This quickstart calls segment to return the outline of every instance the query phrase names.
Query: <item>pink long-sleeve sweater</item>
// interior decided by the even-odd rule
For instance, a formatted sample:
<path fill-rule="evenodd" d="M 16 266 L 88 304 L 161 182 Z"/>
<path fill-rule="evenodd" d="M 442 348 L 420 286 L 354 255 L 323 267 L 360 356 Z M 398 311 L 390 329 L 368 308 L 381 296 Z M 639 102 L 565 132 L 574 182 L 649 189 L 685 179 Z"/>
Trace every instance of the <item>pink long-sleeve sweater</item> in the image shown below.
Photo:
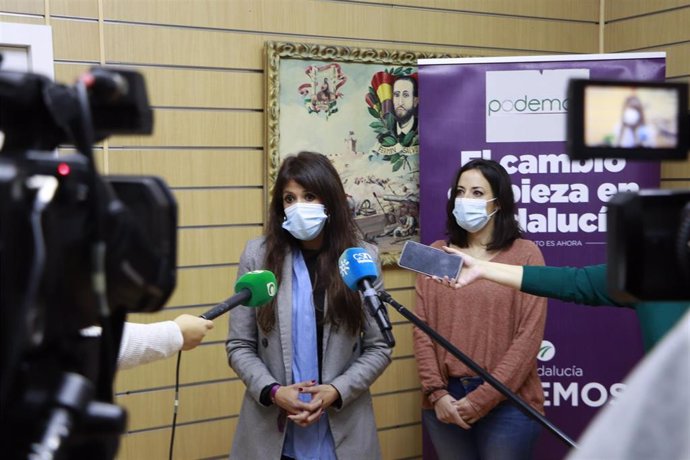
<path fill-rule="evenodd" d="M 419 275 L 416 282 L 416 314 L 444 337 L 537 410 L 543 413 L 544 396 L 540 380 L 537 374 L 537 355 L 543 336 L 546 317 L 546 299 L 533 296 L 486 280 L 482 280 L 456 290 Z M 426 334 L 414 328 L 414 347 L 423 394 L 423 407 L 431 408 L 436 401 L 448 393 L 446 389 L 448 378 L 477 375 L 438 345 L 434 344 Z M 519 239 L 509 248 L 498 253 L 491 261 L 514 265 L 544 265 L 543 256 L 535 244 L 527 240 Z M 484 383 L 468 395 L 468 399 L 480 416 L 484 416 L 505 398 L 488 383 Z M 432 246 L 439 247 L 446 242 L 436 241 Z"/>

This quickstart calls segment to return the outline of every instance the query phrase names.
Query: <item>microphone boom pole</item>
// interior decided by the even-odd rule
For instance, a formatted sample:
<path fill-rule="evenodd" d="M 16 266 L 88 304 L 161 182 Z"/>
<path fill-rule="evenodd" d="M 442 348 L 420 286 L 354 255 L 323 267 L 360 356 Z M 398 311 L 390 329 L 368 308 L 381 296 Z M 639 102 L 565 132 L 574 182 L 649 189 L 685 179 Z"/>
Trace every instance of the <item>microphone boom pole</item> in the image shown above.
<path fill-rule="evenodd" d="M 381 291 L 377 294 L 381 300 L 391 306 L 407 319 L 469 368 L 475 372 L 527 415 L 533 418 L 550 431 L 570 447 L 577 448 L 575 442 L 536 410 L 475 362 L 404 306 L 396 301 L 385 291 Z"/>

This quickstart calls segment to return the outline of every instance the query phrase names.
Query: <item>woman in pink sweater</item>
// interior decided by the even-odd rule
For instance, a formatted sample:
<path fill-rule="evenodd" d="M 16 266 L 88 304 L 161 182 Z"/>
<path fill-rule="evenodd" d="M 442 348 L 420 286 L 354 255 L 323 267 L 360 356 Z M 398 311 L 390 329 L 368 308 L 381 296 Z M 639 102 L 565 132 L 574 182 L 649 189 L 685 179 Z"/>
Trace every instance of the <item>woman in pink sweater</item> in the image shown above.
<path fill-rule="evenodd" d="M 419 317 L 537 410 L 543 413 L 544 396 L 538 375 L 536 357 L 542 340 L 546 317 L 546 300 L 483 280 L 456 290 L 420 274 L 416 283 L 416 311 Z M 497 391 L 419 330 L 414 329 L 414 345 L 423 394 L 423 421 L 440 459 L 530 459 L 540 426 L 509 402 Z M 523 239 L 515 216 L 515 205 L 510 179 L 504 168 L 494 161 L 479 159 L 468 163 L 458 171 L 446 205 L 448 241 L 435 241 L 433 247 L 452 246 L 478 259 L 516 265 L 544 265 L 543 256 L 534 243 Z"/>

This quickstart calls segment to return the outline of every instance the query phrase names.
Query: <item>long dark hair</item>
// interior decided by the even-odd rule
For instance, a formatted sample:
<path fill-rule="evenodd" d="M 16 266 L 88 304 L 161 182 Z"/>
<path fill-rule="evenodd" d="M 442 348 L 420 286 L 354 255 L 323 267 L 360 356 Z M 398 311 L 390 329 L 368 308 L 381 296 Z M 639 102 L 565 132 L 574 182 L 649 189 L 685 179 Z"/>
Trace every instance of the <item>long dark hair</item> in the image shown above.
<path fill-rule="evenodd" d="M 266 248 L 265 267 L 274 273 L 280 286 L 284 276 L 291 276 L 291 273 L 282 273 L 283 263 L 288 252 L 299 247 L 301 242 L 281 227 L 285 217 L 283 202 L 283 192 L 289 181 L 293 180 L 319 198 L 325 207 L 328 218 L 323 230 L 323 243 L 317 258 L 317 274 L 320 286 L 326 287 L 328 309 L 325 319 L 336 327 L 343 325 L 354 335 L 361 329 L 363 324 L 363 314 L 359 294 L 347 288 L 338 273 L 338 259 L 344 250 L 359 244 L 357 227 L 348 206 L 346 195 L 338 173 L 331 163 L 323 154 L 303 151 L 297 154 L 286 157 L 281 164 L 272 190 L 265 233 Z M 276 298 L 258 311 L 258 323 L 262 330 L 268 333 L 275 325 Z"/>
<path fill-rule="evenodd" d="M 515 240 L 522 237 L 522 233 L 518 223 L 515 218 L 515 202 L 510 177 L 507 172 L 500 164 L 492 160 L 476 159 L 469 162 L 459 169 L 451 186 L 447 207 L 447 222 L 446 227 L 450 243 L 463 248 L 468 247 L 468 232 L 458 225 L 453 214 L 454 205 L 457 194 L 457 185 L 461 175 L 468 170 L 477 169 L 489 183 L 493 194 L 496 199 L 498 210 L 491 218 L 495 220 L 492 238 L 486 249 L 491 251 L 504 249 L 511 246 Z"/>

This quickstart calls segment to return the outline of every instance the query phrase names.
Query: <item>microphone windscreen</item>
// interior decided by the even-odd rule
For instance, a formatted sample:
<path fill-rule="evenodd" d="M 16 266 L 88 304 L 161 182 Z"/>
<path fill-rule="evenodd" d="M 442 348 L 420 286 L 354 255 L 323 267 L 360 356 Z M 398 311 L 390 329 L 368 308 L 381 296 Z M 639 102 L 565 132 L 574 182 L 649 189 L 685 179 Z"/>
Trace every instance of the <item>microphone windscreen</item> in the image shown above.
<path fill-rule="evenodd" d="M 372 281 L 378 277 L 378 267 L 373 257 L 363 248 L 356 247 L 346 249 L 339 258 L 339 271 L 342 278 L 349 289 L 357 291 L 359 282 L 366 278 Z"/>
<path fill-rule="evenodd" d="M 275 275 L 271 271 L 265 270 L 255 270 L 244 274 L 238 279 L 235 285 L 235 292 L 238 293 L 244 289 L 248 289 L 251 293 L 251 298 L 243 305 L 253 307 L 260 306 L 269 302 L 277 294 L 277 283 Z"/>

